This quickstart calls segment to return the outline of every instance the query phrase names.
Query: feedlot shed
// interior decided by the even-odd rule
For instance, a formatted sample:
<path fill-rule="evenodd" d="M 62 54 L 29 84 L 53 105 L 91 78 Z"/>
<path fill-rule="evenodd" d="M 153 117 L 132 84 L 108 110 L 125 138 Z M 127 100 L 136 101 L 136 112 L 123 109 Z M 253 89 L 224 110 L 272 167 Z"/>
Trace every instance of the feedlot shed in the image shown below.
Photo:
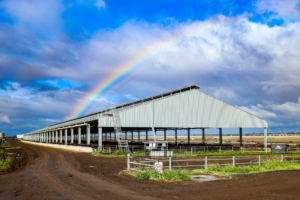
<path fill-rule="evenodd" d="M 120 127 L 126 140 L 128 133 L 131 133 L 131 141 L 133 137 L 133 131 L 138 132 L 139 143 L 140 141 L 140 132 L 146 132 L 146 142 L 148 139 L 148 131 L 153 130 L 163 130 L 165 142 L 166 140 L 166 131 L 171 130 L 175 131 L 175 145 L 177 142 L 177 130 L 187 129 L 188 143 L 190 143 L 190 129 L 202 129 L 202 139 L 204 144 L 205 132 L 205 128 L 219 128 L 220 144 L 222 146 L 222 128 L 239 128 L 240 132 L 240 145 L 242 145 L 242 128 L 264 128 L 265 144 L 266 149 L 268 121 L 267 121 L 247 112 L 204 93 L 199 91 L 200 87 L 196 85 L 192 85 L 153 96 L 111 108 L 106 109 L 99 112 L 51 125 L 42 129 L 31 132 L 24 135 L 24 140 L 53 143 L 60 143 L 72 145 L 77 145 L 94 146 L 91 143 L 91 135 L 98 140 L 96 145 L 101 148 L 103 144 L 103 139 L 107 140 L 108 133 L 112 142 L 112 134 L 116 126 Z M 117 125 L 112 115 L 118 116 L 119 120 Z"/>

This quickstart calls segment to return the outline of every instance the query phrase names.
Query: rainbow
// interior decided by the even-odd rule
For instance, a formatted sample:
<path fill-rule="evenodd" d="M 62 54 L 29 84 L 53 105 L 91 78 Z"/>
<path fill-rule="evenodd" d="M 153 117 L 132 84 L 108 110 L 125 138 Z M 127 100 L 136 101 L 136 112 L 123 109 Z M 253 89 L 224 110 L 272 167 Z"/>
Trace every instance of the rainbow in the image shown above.
<path fill-rule="evenodd" d="M 197 24 L 193 24 L 192 29 L 187 30 L 164 41 L 155 44 L 145 50 L 136 56 L 124 63 L 118 66 L 106 77 L 98 82 L 94 88 L 90 91 L 88 93 L 83 100 L 78 104 L 75 107 L 68 116 L 67 119 L 71 119 L 76 118 L 83 115 L 93 104 L 93 100 L 96 95 L 104 95 L 108 92 L 121 84 L 126 80 L 138 69 L 146 64 L 150 61 L 157 55 L 169 47 L 180 43 L 190 38 L 196 37 L 206 31 L 210 31 L 214 30 L 216 31 L 221 28 L 225 28 L 229 26 L 237 24 L 239 21 L 236 19 L 231 19 L 225 22 L 211 23 L 201 23 L 200 27 L 197 27 Z"/>

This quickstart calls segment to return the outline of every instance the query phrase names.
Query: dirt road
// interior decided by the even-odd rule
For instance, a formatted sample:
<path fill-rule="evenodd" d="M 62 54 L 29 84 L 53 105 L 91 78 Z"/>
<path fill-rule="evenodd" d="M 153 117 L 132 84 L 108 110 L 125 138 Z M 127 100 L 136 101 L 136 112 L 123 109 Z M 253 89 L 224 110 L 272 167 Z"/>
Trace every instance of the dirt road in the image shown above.
<path fill-rule="evenodd" d="M 87 153 L 78 153 L 22 143 L 14 142 L 14 146 L 22 146 L 23 159 L 21 160 L 20 167 L 8 172 L 0 172 L 0 199 L 201 199 L 296 199 L 300 194 L 299 186 L 300 182 L 300 172 L 299 170 L 248 175 L 236 176 L 229 180 L 225 180 L 214 182 L 207 182 L 201 183 L 189 181 L 190 182 L 177 182 L 169 183 L 146 180 L 142 181 L 133 180 L 130 176 L 120 176 L 116 174 L 126 167 L 126 158 L 115 158 L 93 157 Z"/>

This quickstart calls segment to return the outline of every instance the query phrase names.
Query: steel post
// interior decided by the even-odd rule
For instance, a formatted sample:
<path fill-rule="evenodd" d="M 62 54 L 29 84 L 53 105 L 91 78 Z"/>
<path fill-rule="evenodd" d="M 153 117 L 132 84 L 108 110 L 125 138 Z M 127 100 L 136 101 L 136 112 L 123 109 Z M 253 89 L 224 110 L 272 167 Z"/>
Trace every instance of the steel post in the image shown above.
<path fill-rule="evenodd" d="M 65 145 L 67 145 L 67 142 L 68 138 L 67 140 L 68 136 L 68 129 L 65 129 Z"/>
<path fill-rule="evenodd" d="M 207 156 L 205 156 L 205 169 L 207 169 L 208 161 Z"/>
<path fill-rule="evenodd" d="M 90 125 L 88 124 L 86 128 L 86 144 L 89 145 L 90 145 Z"/>
<path fill-rule="evenodd" d="M 55 131 L 56 135 L 56 139 L 55 137 L 56 143 L 58 143 L 58 131 Z"/>
<path fill-rule="evenodd" d="M 79 125 L 78 130 L 78 144 L 81 144 L 81 127 Z"/>
<path fill-rule="evenodd" d="M 240 146 L 243 146 L 242 141 L 242 128 L 239 129 L 240 142 Z"/>
<path fill-rule="evenodd" d="M 188 144 L 190 144 L 190 128 L 187 129 L 188 135 Z"/>
<path fill-rule="evenodd" d="M 222 128 L 219 128 L 219 137 L 220 147 L 222 144 Z"/>
<path fill-rule="evenodd" d="M 62 143 L 62 130 L 60 130 L 60 143 Z"/>
<path fill-rule="evenodd" d="M 264 128 L 264 146 L 266 153 L 267 151 L 267 128 Z"/>
<path fill-rule="evenodd" d="M 75 143 L 74 142 L 74 128 L 71 128 L 71 144 Z"/>
<path fill-rule="evenodd" d="M 140 143 L 140 130 L 138 130 L 138 143 Z"/>
<path fill-rule="evenodd" d="M 172 157 L 169 157 L 169 171 L 173 170 L 172 169 Z"/>
<path fill-rule="evenodd" d="M 233 156 L 233 167 L 235 167 L 235 156 Z"/>
<path fill-rule="evenodd" d="M 98 127 L 98 150 L 101 150 L 102 148 L 102 127 Z"/>
<path fill-rule="evenodd" d="M 175 128 L 175 145 L 177 145 L 177 128 Z"/>
<path fill-rule="evenodd" d="M 166 128 L 164 128 L 164 141 L 167 141 L 166 136 Z"/>
<path fill-rule="evenodd" d="M 202 128 L 202 143 L 205 144 L 205 128 Z"/>

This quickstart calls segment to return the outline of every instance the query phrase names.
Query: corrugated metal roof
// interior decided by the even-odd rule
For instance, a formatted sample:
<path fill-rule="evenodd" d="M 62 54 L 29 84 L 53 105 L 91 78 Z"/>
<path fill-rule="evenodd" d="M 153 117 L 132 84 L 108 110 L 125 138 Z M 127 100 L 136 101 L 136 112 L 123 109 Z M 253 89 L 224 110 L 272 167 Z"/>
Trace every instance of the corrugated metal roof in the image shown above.
<path fill-rule="evenodd" d="M 194 84 L 195 85 L 192 85 L 176 89 L 163 93 L 145 98 L 138 100 L 130 102 L 131 103 L 121 104 L 121 105 L 109 108 L 106 109 L 98 112 L 87 115 L 73 119 L 64 121 L 62 122 L 51 125 L 49 127 L 72 121 L 90 116 L 96 115 L 102 113 L 107 110 L 115 109 L 124 108 L 142 103 L 143 103 L 154 100 L 155 99 L 172 95 L 178 93 L 186 91 L 193 89 L 200 89 L 200 87 Z"/>

